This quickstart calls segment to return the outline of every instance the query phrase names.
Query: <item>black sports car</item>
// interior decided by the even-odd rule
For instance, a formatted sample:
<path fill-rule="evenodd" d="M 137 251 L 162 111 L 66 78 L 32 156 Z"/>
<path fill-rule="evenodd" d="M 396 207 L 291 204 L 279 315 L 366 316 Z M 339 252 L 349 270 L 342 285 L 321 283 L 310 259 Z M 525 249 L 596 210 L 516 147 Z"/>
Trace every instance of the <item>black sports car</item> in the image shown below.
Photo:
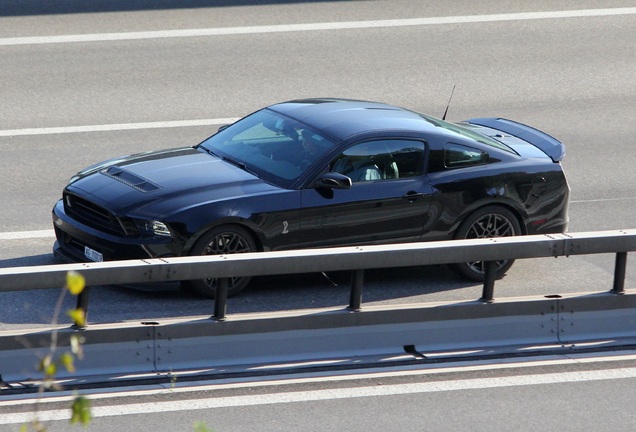
<path fill-rule="evenodd" d="M 139 154 L 110 160 L 85 169 L 72 178 L 52 212 L 57 240 L 53 252 L 67 261 L 131 259 L 354 245 L 456 239 L 564 232 L 567 227 L 569 188 L 560 163 L 565 153 L 563 145 L 549 135 L 519 123 L 500 118 L 479 118 L 453 123 L 394 106 L 379 103 L 338 99 L 310 99 L 285 102 L 266 107 L 226 127 L 196 146 Z M 468 262 L 451 266 L 462 275 L 473 280 L 483 279 L 483 262 Z M 209 279 L 189 281 L 185 284 L 202 295 L 214 297 L 217 281 L 212 274 Z M 230 282 L 230 296 L 244 289 L 250 278 L 237 278 Z M 498 262 L 498 276 L 502 276 L 512 265 L 512 260 Z"/>

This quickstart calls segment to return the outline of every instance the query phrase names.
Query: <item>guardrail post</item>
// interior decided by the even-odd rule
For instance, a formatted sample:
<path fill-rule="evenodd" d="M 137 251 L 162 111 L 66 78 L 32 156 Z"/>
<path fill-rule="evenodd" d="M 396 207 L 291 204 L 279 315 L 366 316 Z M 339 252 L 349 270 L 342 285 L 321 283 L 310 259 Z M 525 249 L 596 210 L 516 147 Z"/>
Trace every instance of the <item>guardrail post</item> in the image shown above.
<path fill-rule="evenodd" d="M 613 287 L 612 292 L 616 294 L 624 294 L 624 286 L 626 274 L 626 268 L 627 252 L 618 252 L 616 254 L 615 267 Z"/>
<path fill-rule="evenodd" d="M 86 325 L 88 321 L 88 304 L 90 287 L 85 286 L 83 290 L 78 294 L 76 302 L 76 309 L 81 309 L 84 314 L 84 325 L 81 326 L 75 323 L 70 327 L 77 329 L 85 329 Z"/>
<path fill-rule="evenodd" d="M 481 300 L 482 302 L 491 303 L 493 302 L 494 294 L 494 286 L 496 274 L 496 269 L 497 261 L 486 261 L 485 264 L 484 282 Z"/>
<path fill-rule="evenodd" d="M 219 321 L 224 321 L 226 316 L 227 302 L 227 295 L 229 282 L 229 278 L 217 278 L 217 284 L 215 296 L 215 306 L 213 319 Z"/>
<path fill-rule="evenodd" d="M 351 284 L 350 299 L 349 309 L 353 311 L 357 311 L 361 310 L 362 288 L 363 288 L 364 270 L 352 270 Z"/>

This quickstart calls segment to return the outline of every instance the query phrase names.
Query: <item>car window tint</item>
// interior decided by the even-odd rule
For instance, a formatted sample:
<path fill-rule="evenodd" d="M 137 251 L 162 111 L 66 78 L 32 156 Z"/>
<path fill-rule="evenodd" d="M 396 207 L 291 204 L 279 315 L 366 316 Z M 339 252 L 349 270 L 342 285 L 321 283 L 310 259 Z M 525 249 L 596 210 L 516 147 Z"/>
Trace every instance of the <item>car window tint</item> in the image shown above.
<path fill-rule="evenodd" d="M 433 125 L 440 128 L 444 129 L 449 132 L 457 134 L 464 138 L 468 138 L 485 145 L 514 154 L 516 152 L 503 143 L 480 133 L 474 131 L 475 126 L 467 123 L 456 124 L 458 123 L 452 123 L 429 116 L 419 113 L 418 115 Z"/>
<path fill-rule="evenodd" d="M 253 142 L 273 141 L 274 140 L 283 142 L 286 141 L 293 141 L 293 138 L 280 132 L 269 129 L 262 123 L 257 123 L 234 135 L 229 141 L 233 143 L 250 141 Z"/>
<path fill-rule="evenodd" d="M 422 174 L 423 168 L 425 146 L 423 142 L 414 140 L 392 140 L 382 140 L 368 141 L 354 145 L 348 148 L 335 158 L 330 165 L 330 170 L 349 176 L 353 182 L 381 180 L 388 180 L 418 176 Z"/>
<path fill-rule="evenodd" d="M 272 182 L 283 187 L 287 187 L 295 182 L 306 170 L 310 168 L 330 149 L 335 146 L 335 142 L 315 131 L 310 130 L 307 126 L 295 120 L 266 109 L 253 114 L 223 129 L 199 145 L 221 157 L 232 160 L 245 167 L 251 172 L 255 172 L 265 180 Z"/>
<path fill-rule="evenodd" d="M 446 143 L 444 147 L 444 166 L 447 168 L 453 168 L 484 164 L 488 162 L 488 153 L 482 150 L 463 145 L 452 143 Z"/>

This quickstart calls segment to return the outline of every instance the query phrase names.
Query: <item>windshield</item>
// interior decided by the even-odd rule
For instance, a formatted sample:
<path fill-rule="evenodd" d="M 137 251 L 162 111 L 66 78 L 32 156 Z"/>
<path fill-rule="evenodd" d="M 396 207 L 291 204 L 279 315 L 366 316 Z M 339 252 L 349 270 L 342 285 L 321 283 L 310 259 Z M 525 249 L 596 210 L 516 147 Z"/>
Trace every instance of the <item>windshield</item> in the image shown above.
<path fill-rule="evenodd" d="M 203 142 L 199 146 L 216 155 L 259 176 L 265 180 L 283 187 L 289 187 L 305 172 L 319 160 L 335 143 L 299 122 L 267 109 L 263 109 L 223 129 Z"/>

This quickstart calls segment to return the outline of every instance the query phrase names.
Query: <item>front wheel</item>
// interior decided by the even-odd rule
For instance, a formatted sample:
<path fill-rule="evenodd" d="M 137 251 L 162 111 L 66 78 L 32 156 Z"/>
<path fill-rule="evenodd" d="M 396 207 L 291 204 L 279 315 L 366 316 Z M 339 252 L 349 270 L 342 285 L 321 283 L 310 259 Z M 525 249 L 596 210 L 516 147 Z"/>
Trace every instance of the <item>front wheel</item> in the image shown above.
<path fill-rule="evenodd" d="M 509 210 L 505 208 L 497 206 L 487 206 L 476 211 L 463 221 L 456 233 L 455 239 L 468 239 L 501 237 L 521 235 L 521 228 L 519 222 L 515 215 Z M 475 261 L 473 262 L 451 264 L 450 268 L 461 276 L 474 281 L 484 281 L 486 261 Z M 496 278 L 501 278 L 510 268 L 513 264 L 515 260 L 499 260 L 496 264 Z"/>
<path fill-rule="evenodd" d="M 255 242 L 249 232 L 243 228 L 238 226 L 221 226 L 211 230 L 200 238 L 192 249 L 191 255 L 223 255 L 228 254 L 253 252 L 257 250 Z M 190 290 L 198 294 L 208 298 L 215 298 L 219 279 L 210 276 L 210 278 L 188 281 L 185 282 L 185 287 Z M 244 290 L 250 282 L 251 277 L 233 277 L 228 282 L 228 296 L 232 296 Z"/>

